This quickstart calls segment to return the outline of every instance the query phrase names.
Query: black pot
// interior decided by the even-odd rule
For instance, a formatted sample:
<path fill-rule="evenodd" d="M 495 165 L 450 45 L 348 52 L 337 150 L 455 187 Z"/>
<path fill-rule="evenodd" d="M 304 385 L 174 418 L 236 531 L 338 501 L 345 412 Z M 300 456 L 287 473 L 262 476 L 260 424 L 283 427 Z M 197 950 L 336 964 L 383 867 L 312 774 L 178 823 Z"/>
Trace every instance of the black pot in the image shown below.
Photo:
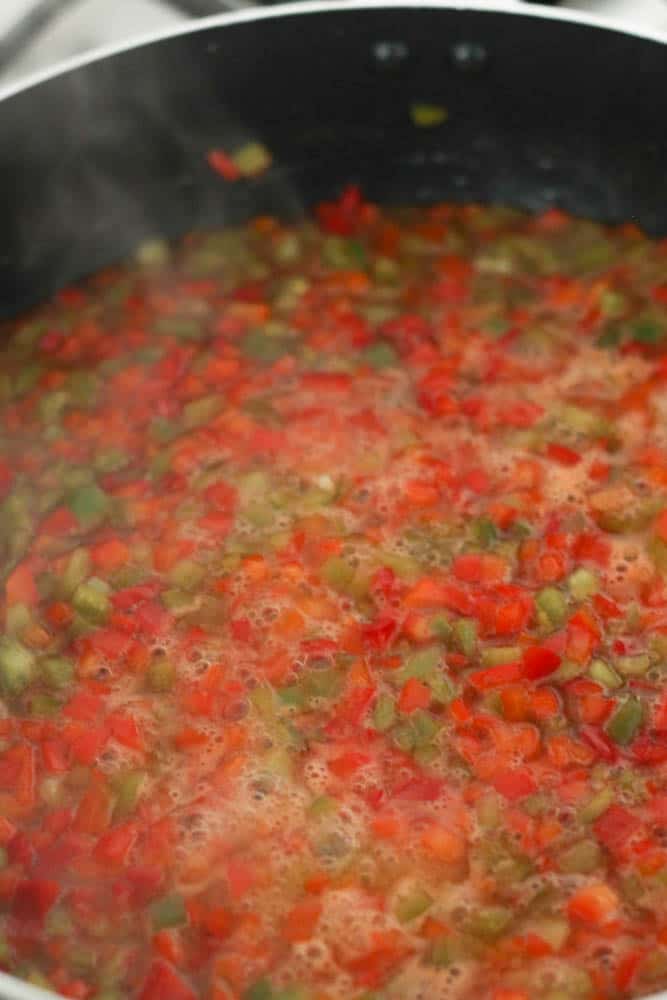
<path fill-rule="evenodd" d="M 654 234 L 667 233 L 667 49 L 664 38 L 607 27 L 600 19 L 521 4 L 374 3 L 350 2 L 271 7 L 190 24 L 163 37 L 83 60 L 7 93 L 0 102 L 0 214 L 3 246 L 0 261 L 0 304 L 8 315 L 51 294 L 56 288 L 126 254 L 143 238 L 236 221 L 258 212 L 295 213 L 355 180 L 370 199 L 395 202 L 426 202 L 442 199 L 499 201 L 534 210 L 556 204 L 574 213 L 608 221 L 632 220 Z M 230 148 L 253 137 L 270 147 L 275 165 L 261 180 L 227 184 L 206 165 L 210 148 Z M 418 129 L 408 114 L 413 102 L 443 104 L 449 119 L 436 129 Z"/>

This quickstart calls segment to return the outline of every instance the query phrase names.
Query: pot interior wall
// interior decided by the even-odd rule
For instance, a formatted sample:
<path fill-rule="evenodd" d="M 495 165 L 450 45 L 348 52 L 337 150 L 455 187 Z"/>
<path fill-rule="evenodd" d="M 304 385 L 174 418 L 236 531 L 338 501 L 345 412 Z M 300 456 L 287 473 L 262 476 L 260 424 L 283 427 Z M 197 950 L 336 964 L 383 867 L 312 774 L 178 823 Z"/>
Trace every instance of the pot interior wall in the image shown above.
<path fill-rule="evenodd" d="M 531 15 L 429 8 L 348 8 L 289 15 L 193 31 L 108 57 L 31 88 L 0 102 L 0 210 L 3 227 L 0 292 L 3 313 L 10 314 L 49 295 L 58 287 L 128 253 L 144 237 L 237 221 L 257 212 L 296 213 L 350 181 L 360 182 L 369 197 L 383 201 L 492 200 L 536 210 L 554 204 L 581 215 L 612 221 L 634 220 L 654 234 L 667 234 L 667 200 L 664 196 L 667 156 L 667 55 L 662 44 L 611 31 Z M 212 148 L 230 149 L 253 138 L 264 142 L 273 152 L 274 168 L 261 180 L 228 184 L 209 169 L 205 153 Z M 437 128 L 417 129 L 410 119 L 410 106 L 417 101 L 445 105 L 449 119 Z"/>

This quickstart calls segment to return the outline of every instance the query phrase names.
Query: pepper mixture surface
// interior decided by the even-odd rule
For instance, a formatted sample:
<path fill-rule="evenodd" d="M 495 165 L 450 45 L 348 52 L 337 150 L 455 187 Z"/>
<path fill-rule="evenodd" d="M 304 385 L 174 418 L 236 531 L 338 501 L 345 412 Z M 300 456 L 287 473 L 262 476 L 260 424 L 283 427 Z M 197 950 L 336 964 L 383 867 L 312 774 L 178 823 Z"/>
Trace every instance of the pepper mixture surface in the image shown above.
<path fill-rule="evenodd" d="M 535 218 L 508 209 L 470 205 L 386 211 L 365 203 L 352 187 L 299 226 L 260 217 L 239 230 L 192 235 L 176 247 L 146 243 L 133 263 L 96 276 L 12 325 L 2 351 L 0 382 L 2 633 L 0 640 L 0 967 L 82 1000 L 418 1000 L 596 1000 L 644 995 L 667 981 L 667 248 L 628 226 L 611 230 L 552 211 Z"/>

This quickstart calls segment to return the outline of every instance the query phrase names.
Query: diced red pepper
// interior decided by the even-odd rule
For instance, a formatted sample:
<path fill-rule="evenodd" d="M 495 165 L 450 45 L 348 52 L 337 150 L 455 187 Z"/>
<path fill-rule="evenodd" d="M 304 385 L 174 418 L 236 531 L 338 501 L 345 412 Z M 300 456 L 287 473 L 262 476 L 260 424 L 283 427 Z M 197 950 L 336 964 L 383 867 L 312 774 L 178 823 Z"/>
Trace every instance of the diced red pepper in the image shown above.
<path fill-rule="evenodd" d="M 622 805 L 612 804 L 593 824 L 595 835 L 612 854 L 622 853 L 627 849 L 629 840 L 638 833 L 642 826 L 641 820 Z"/>
<path fill-rule="evenodd" d="M 501 769 L 492 778 L 493 787 L 504 797 L 511 801 L 516 801 L 533 794 L 538 787 L 531 773 L 526 769 Z"/>
<path fill-rule="evenodd" d="M 26 921 L 43 921 L 49 911 L 55 903 L 60 893 L 60 885 L 55 881 L 43 879 L 32 879 L 20 882 L 17 887 L 12 904 L 12 914 L 17 920 Z"/>
<path fill-rule="evenodd" d="M 153 962 L 147 978 L 139 995 L 139 1000 L 197 1000 L 197 995 L 190 985 L 177 972 L 172 965 L 163 960 L 158 960 Z"/>
<path fill-rule="evenodd" d="M 534 646 L 529 648 L 524 651 L 522 659 L 522 670 L 523 674 L 527 679 L 536 680 L 548 676 L 558 669 L 561 661 L 561 657 L 551 649 L 543 646 Z"/>

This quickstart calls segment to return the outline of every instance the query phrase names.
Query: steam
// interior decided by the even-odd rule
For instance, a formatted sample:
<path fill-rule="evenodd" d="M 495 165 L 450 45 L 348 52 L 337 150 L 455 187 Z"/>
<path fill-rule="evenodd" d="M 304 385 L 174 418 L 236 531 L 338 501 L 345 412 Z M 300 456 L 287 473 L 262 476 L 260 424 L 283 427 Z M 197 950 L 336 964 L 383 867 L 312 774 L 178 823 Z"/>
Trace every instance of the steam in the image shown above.
<path fill-rule="evenodd" d="M 11 313 L 50 295 L 61 286 L 130 255 L 139 244 L 151 238 L 175 238 L 193 229 L 208 229 L 241 222 L 253 215 L 267 212 L 298 217 L 303 209 L 288 172 L 276 165 L 263 177 L 231 184 L 213 172 L 205 159 L 211 148 L 233 150 L 252 142 L 268 144 L 263 135 L 241 119 L 214 85 L 215 77 L 206 61 L 200 66 L 190 64 L 195 53 L 201 53 L 204 46 L 185 35 L 101 60 L 15 95 L 0 106 L 0 127 L 8 138 L 12 173 L 21 180 L 1 196 L 7 200 L 3 213 L 9 231 L 2 271 L 0 292 Z M 223 49 L 215 41 L 205 46 L 205 59 L 223 60 Z"/>

